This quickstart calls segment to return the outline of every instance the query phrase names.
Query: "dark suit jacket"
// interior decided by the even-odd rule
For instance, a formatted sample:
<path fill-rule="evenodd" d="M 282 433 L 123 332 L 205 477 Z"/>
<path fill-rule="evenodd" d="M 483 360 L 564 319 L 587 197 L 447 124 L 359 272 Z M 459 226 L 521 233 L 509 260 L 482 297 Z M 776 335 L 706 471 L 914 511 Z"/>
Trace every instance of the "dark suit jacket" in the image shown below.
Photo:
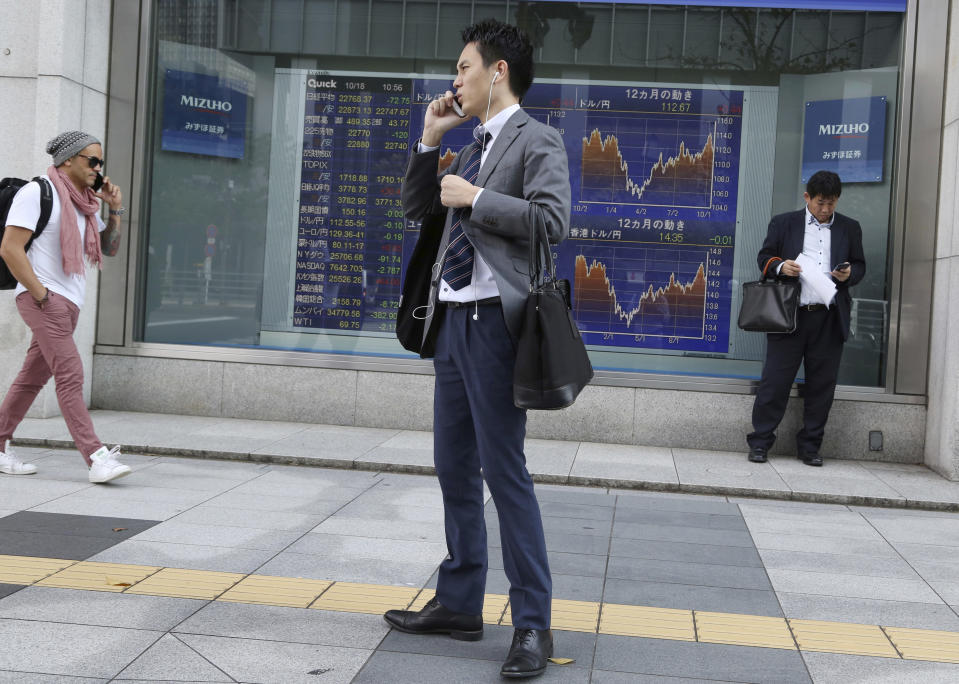
<path fill-rule="evenodd" d="M 833 266 L 848 260 L 851 266 L 851 276 L 844 282 L 835 281 L 837 285 L 837 292 L 833 307 L 840 318 L 843 342 L 848 339 L 850 327 L 851 297 L 848 289 L 862 280 L 866 268 L 862 244 L 862 230 L 860 224 L 855 220 L 836 212 L 831 229 L 831 258 Z M 758 255 L 758 263 L 760 270 L 764 269 L 770 258 L 794 259 L 802 253 L 805 233 L 805 208 L 795 211 L 774 216 L 769 224 L 765 241 Z M 770 268 L 776 268 L 774 263 Z"/>
<path fill-rule="evenodd" d="M 490 267 L 498 287 L 508 331 L 515 343 L 519 336 L 525 304 L 529 291 L 529 230 L 534 213 L 542 220 L 551 243 L 557 243 L 568 237 L 571 203 L 567 154 L 561 137 L 556 130 L 533 119 L 521 108 L 510 117 L 490 147 L 476 182 L 484 190 L 464 221 L 464 231 L 477 251 Z M 410 160 L 402 189 L 403 208 L 408 219 L 421 220 L 429 214 L 447 213 L 443 237 L 440 243 L 424 329 L 424 347 L 429 348 L 434 323 L 442 261 L 449 238 L 452 214 L 440 202 L 440 180 L 445 173 L 457 174 L 463 157 L 460 153 L 444 173 L 437 176 L 439 150 L 419 154 L 417 142 Z"/>

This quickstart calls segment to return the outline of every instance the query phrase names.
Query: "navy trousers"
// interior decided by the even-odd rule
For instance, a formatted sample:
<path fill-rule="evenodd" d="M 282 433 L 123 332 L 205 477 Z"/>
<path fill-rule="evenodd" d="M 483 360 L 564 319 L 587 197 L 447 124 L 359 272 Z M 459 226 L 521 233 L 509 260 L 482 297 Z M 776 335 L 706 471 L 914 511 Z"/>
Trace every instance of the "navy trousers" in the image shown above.
<path fill-rule="evenodd" d="M 478 320 L 474 320 L 473 306 L 447 309 L 438 334 L 435 353 L 434 434 L 434 461 L 443 497 L 448 558 L 440 565 L 436 596 L 447 609 L 474 615 L 482 614 L 488 563 L 483 484 L 485 478 L 498 513 L 505 573 L 510 583 L 509 597 L 513 624 L 516 628 L 549 629 L 552 586 L 541 516 L 524 455 L 526 411 L 515 407 L 511 396 L 515 354 L 500 304 L 478 306 Z"/>
<path fill-rule="evenodd" d="M 789 334 L 772 334 L 767 336 L 767 353 L 752 413 L 753 432 L 746 437 L 750 447 L 771 448 L 776 439 L 775 431 L 783 417 L 787 406 L 789 392 L 801 363 L 805 364 L 805 381 L 801 390 L 804 404 L 803 427 L 796 436 L 797 450 L 800 455 L 818 453 L 823 439 L 826 424 L 833 400 L 843 346 L 839 318 L 835 309 L 808 311 L 800 309 L 798 315 L 797 330 Z"/>

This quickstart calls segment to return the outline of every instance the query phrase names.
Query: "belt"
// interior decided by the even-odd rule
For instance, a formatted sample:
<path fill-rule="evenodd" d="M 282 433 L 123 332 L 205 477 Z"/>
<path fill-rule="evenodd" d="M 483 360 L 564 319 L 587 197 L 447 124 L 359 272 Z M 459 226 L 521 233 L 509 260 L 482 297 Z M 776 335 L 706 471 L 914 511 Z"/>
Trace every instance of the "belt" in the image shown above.
<path fill-rule="evenodd" d="M 448 301 L 440 302 L 446 305 L 450 309 L 455 309 L 459 308 L 499 304 L 501 303 L 501 298 L 497 296 L 471 301 L 462 302 L 456 301 Z"/>
<path fill-rule="evenodd" d="M 808 311 L 815 311 L 826 310 L 828 307 L 824 304 L 818 303 L 813 304 L 803 305 L 799 307 L 801 310 Z"/>

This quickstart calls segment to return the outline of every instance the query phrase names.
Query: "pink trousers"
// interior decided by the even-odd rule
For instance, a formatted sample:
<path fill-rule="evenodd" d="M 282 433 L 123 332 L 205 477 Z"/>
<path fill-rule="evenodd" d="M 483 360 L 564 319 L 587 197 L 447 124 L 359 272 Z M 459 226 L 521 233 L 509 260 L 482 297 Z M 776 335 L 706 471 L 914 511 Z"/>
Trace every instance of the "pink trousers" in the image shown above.
<path fill-rule="evenodd" d="M 88 457 L 104 445 L 96 436 L 92 420 L 83 399 L 83 372 L 82 361 L 72 336 L 79 318 L 79 308 L 69 300 L 51 291 L 48 303 L 41 309 L 29 293 L 21 293 L 16 300 L 18 311 L 33 335 L 24 363 L 0 407 L 0 449 L 10 440 L 38 394 L 50 377 L 54 377 L 58 404 L 72 438 L 88 465 L 92 462 Z"/>

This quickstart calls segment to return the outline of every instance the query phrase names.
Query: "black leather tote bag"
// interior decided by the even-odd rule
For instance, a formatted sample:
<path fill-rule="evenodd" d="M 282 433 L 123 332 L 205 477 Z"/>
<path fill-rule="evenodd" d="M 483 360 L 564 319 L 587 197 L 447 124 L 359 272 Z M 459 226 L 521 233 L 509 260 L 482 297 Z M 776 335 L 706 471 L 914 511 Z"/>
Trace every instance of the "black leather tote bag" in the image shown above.
<path fill-rule="evenodd" d="M 555 269 L 545 228 L 538 219 L 538 213 L 531 206 L 529 251 L 530 293 L 526 302 L 522 329 L 518 340 L 513 389 L 514 404 L 519 408 L 551 410 L 569 407 L 594 374 L 585 346 L 571 313 L 569 280 L 556 280 Z"/>
<path fill-rule="evenodd" d="M 422 222 L 419 236 L 405 273 L 397 314 L 396 327 L 396 336 L 403 347 L 409 351 L 420 354 L 424 358 L 432 356 L 432 350 L 423 349 L 423 335 L 433 268 L 437 255 L 445 224 L 445 214 L 432 214 L 426 216 Z"/>
<path fill-rule="evenodd" d="M 782 259 L 775 257 L 767 261 L 760 280 L 742 284 L 742 301 L 737 324 L 742 330 L 769 333 L 790 333 L 796 330 L 797 314 L 800 296 L 800 285 L 798 279 L 773 277 L 768 277 L 767 273 L 771 264 Z"/>

